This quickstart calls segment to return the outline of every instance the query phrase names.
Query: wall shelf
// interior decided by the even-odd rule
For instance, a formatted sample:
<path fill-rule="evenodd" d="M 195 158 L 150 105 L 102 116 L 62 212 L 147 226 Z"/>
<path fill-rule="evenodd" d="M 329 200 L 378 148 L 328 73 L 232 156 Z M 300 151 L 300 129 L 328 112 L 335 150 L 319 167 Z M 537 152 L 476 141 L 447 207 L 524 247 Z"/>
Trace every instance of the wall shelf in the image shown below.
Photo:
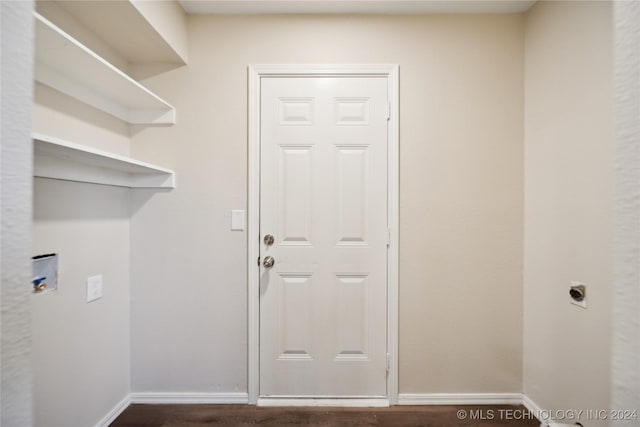
<path fill-rule="evenodd" d="M 172 15 L 176 17 L 184 14 L 182 7 L 176 4 L 174 8 L 166 4 L 174 2 L 153 2 L 153 8 L 145 7 L 151 2 L 135 0 L 125 0 L 123 1 L 57 1 L 56 4 L 88 28 L 117 52 L 128 62 L 134 64 L 173 64 L 177 66 L 186 64 L 188 53 L 185 46 L 181 46 L 178 42 L 183 36 L 186 41 L 186 26 L 182 29 L 173 25 L 160 25 L 170 23 Z M 43 9 L 43 16 L 48 16 L 41 2 L 37 2 L 37 7 Z M 148 13 L 150 8 L 156 13 Z"/>
<path fill-rule="evenodd" d="M 34 176 L 39 177 L 133 188 L 175 188 L 175 175 L 173 171 L 126 157 L 113 154 L 41 134 L 33 134 L 34 152 Z"/>
<path fill-rule="evenodd" d="M 82 44 L 45 18 L 34 11 L 36 31 L 36 52 L 35 79 L 40 82 L 100 110 L 133 124 L 175 124 L 175 109 L 169 104 Z"/>

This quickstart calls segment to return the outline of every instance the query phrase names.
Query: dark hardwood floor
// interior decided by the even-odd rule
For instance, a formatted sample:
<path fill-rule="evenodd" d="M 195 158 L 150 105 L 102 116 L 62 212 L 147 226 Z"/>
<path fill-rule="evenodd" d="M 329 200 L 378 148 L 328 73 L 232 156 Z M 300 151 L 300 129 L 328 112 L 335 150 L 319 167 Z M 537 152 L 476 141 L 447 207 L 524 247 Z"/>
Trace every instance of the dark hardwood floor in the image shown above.
<path fill-rule="evenodd" d="M 238 427 L 253 426 L 286 427 L 292 426 L 341 427 L 369 426 L 378 427 L 415 427 L 419 426 L 440 427 L 471 426 L 479 427 L 498 426 L 540 426 L 539 422 L 522 406 L 396 406 L 389 408 L 297 408 L 289 407 L 283 408 L 261 407 L 244 405 L 156 405 L 134 404 L 130 406 L 112 423 L 110 427 L 202 427 L 221 426 Z"/>

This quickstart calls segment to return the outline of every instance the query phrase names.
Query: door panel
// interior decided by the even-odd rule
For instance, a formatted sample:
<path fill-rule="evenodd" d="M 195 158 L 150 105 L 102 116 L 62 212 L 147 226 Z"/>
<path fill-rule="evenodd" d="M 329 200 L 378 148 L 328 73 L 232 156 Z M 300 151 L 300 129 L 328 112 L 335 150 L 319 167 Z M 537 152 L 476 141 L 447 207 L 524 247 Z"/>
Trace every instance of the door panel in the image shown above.
<path fill-rule="evenodd" d="M 289 78 L 263 78 L 261 84 L 261 169 L 260 226 L 262 235 L 271 234 L 276 238 L 273 245 L 261 244 L 261 259 L 270 256 L 276 259 L 272 268 L 261 266 L 260 283 L 260 396 L 332 397 L 386 396 L 387 254 L 387 79 L 379 77 L 293 77 Z"/>
<path fill-rule="evenodd" d="M 336 212 L 335 222 L 338 231 L 337 240 L 338 245 L 367 244 L 367 236 L 369 211 L 369 146 L 350 146 L 345 145 L 336 147 L 337 159 L 337 176 L 335 180 Z"/>
<path fill-rule="evenodd" d="M 337 276 L 337 285 L 338 295 L 336 303 L 337 309 L 336 339 L 337 343 L 336 358 L 343 360 L 368 360 L 369 326 L 367 316 L 369 310 L 368 303 L 368 289 L 367 276 L 343 276 Z"/>
<path fill-rule="evenodd" d="M 311 201 L 313 189 L 312 184 L 312 146 L 280 145 L 278 193 L 279 197 L 279 221 L 278 234 L 281 240 L 280 244 L 311 245 L 312 205 Z"/>
<path fill-rule="evenodd" d="M 311 288 L 311 275 L 280 275 L 279 292 L 279 302 L 280 312 L 278 328 L 278 334 L 281 349 L 278 360 L 311 360 L 310 348 L 309 343 L 312 338 L 311 320 L 310 315 L 313 303 L 310 292 Z"/>

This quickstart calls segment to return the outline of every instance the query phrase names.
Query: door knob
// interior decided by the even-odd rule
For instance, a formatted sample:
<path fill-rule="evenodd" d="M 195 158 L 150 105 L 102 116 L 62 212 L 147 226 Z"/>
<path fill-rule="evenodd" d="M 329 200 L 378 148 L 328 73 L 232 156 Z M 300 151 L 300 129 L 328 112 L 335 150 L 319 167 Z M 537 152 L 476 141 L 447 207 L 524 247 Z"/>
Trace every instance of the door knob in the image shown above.
<path fill-rule="evenodd" d="M 271 256 L 266 256 L 263 262 L 264 267 L 267 268 L 272 268 L 275 263 L 275 259 Z"/>
<path fill-rule="evenodd" d="M 266 246 L 270 246 L 273 245 L 275 240 L 273 235 L 269 234 L 266 234 L 264 237 L 264 243 Z"/>

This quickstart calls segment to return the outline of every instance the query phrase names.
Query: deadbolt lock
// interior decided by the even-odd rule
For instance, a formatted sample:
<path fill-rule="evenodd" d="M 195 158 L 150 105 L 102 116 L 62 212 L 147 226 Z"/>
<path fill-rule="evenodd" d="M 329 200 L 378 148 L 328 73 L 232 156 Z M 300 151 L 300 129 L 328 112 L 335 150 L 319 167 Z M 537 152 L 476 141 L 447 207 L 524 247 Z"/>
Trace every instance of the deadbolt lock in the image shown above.
<path fill-rule="evenodd" d="M 266 246 L 270 246 L 274 244 L 275 240 L 274 236 L 270 234 L 266 234 L 264 237 L 264 243 Z"/>

